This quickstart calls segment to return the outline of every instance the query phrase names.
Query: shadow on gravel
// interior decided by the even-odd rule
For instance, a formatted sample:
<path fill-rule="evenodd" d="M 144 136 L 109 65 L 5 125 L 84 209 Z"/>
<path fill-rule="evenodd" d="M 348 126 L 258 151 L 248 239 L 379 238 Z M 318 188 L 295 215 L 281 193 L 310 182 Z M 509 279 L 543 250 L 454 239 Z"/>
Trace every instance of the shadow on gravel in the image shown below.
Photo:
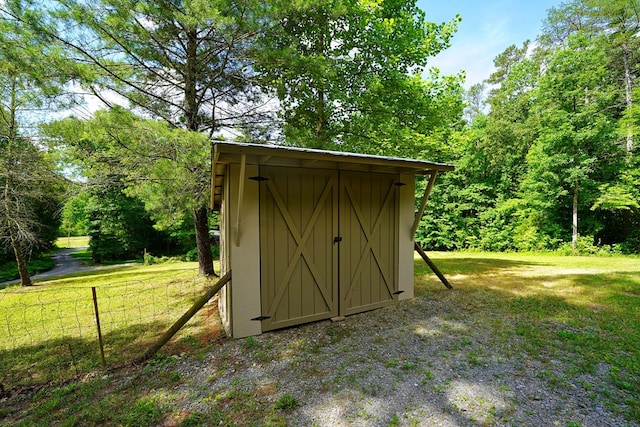
<path fill-rule="evenodd" d="M 631 271 L 597 272 L 555 269 L 556 273 L 545 275 L 543 267 L 531 275 L 528 267 L 535 264 L 499 260 L 457 259 L 453 260 L 439 259 L 435 261 L 446 274 L 456 277 L 453 291 L 447 291 L 427 268 L 416 268 L 416 294 L 446 308 L 447 313 L 434 319 L 429 312 L 419 323 L 418 335 L 432 338 L 448 333 L 455 352 L 463 355 L 467 366 L 491 367 L 492 361 L 518 356 L 526 358 L 523 365 L 506 373 L 512 380 L 508 387 L 518 391 L 510 399 L 514 401 L 529 401 L 526 406 L 531 413 L 542 412 L 548 421 L 553 417 L 568 424 L 595 425 L 624 425 L 628 421 L 640 421 L 640 356 L 637 351 L 640 346 L 640 275 Z M 480 348 L 474 345 L 487 330 L 490 336 L 484 338 Z M 581 408 L 573 414 L 557 407 Z M 458 261 L 473 264 L 470 268 L 457 266 Z M 557 402 L 541 406 L 540 399 Z M 611 421 L 597 420 L 599 415 Z"/>

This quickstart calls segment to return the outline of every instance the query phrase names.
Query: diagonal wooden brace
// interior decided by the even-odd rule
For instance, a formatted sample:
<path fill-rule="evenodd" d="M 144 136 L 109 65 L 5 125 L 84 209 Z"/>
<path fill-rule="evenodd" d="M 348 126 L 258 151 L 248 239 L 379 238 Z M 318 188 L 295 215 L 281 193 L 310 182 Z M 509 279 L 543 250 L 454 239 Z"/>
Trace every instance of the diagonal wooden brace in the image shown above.
<path fill-rule="evenodd" d="M 424 251 L 415 240 L 415 233 L 424 212 L 425 207 L 433 187 L 438 172 L 434 170 L 431 174 L 421 202 L 420 208 L 416 214 L 411 232 L 411 234 L 414 238 L 414 248 L 419 253 L 422 258 L 445 286 L 449 289 L 453 289 L 452 285 L 448 281 L 433 262 L 430 259 Z"/>
<path fill-rule="evenodd" d="M 433 262 L 427 255 L 424 251 L 418 244 L 417 242 L 414 242 L 414 248 L 420 255 L 427 264 L 438 277 L 443 284 L 449 289 L 453 289 L 452 285 L 448 281 L 445 276 L 444 276 Z"/>

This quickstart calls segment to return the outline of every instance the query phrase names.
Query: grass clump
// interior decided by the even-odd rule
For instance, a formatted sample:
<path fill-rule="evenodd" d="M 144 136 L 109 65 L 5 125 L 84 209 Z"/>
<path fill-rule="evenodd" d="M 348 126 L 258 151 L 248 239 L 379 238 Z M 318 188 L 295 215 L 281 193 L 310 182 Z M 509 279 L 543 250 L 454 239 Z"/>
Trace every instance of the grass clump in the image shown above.
<path fill-rule="evenodd" d="M 274 407 L 277 409 L 282 410 L 286 412 L 292 411 L 294 409 L 299 406 L 299 404 L 296 398 L 289 394 L 285 394 L 280 396 L 275 403 Z"/>

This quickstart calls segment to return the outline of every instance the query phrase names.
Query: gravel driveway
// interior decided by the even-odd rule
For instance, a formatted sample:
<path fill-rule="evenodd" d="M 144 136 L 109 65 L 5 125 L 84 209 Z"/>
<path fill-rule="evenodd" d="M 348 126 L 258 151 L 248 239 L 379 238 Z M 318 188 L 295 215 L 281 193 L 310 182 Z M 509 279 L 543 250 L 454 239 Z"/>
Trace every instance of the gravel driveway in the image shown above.
<path fill-rule="evenodd" d="M 67 275 L 87 271 L 91 271 L 117 268 L 125 266 L 136 265 L 134 264 L 124 264 L 101 266 L 91 266 L 84 264 L 77 259 L 71 256 L 72 253 L 87 249 L 87 247 L 82 247 L 68 248 L 57 252 L 52 255 L 52 258 L 56 264 L 54 268 L 48 271 L 47 271 L 30 276 L 32 280 L 37 280 Z M 5 282 L 0 282 L 0 289 L 7 286 L 20 283 L 19 279 Z"/>
<path fill-rule="evenodd" d="M 222 341 L 219 348 L 197 360 L 185 355 L 169 365 L 156 368 L 170 370 L 180 375 L 181 381 L 169 391 L 169 410 L 185 413 L 210 413 L 213 407 L 222 407 L 242 420 L 242 410 L 271 407 L 284 395 L 295 397 L 295 405 L 286 415 L 288 424 L 294 426 L 386 426 L 390 425 L 443 426 L 635 426 L 612 410 L 604 397 L 610 389 L 607 364 L 603 362 L 594 374 L 571 374 L 571 354 L 562 354 L 562 349 L 532 355 L 513 329 L 516 320 L 493 315 L 484 303 L 470 304 L 462 300 L 456 291 L 445 292 L 436 299 L 418 298 L 375 311 L 349 317 L 338 324 L 326 321 L 239 340 Z"/>
<path fill-rule="evenodd" d="M 69 274 L 93 268 L 91 267 L 83 266 L 78 260 L 70 255 L 70 254 L 87 248 L 85 247 L 78 247 L 76 248 L 68 248 L 57 252 L 52 255 L 52 259 L 56 262 L 54 269 L 45 272 L 36 274 L 31 276 L 31 279 L 34 280 Z M 0 288 L 10 285 L 20 283 L 19 279 L 5 282 L 0 282 Z"/>

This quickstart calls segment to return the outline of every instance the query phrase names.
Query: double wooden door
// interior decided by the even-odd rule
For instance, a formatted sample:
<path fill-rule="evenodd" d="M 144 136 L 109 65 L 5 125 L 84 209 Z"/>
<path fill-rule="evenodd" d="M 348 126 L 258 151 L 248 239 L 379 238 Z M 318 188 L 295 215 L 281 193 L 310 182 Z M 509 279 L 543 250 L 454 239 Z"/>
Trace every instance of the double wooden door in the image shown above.
<path fill-rule="evenodd" d="M 325 170 L 264 167 L 260 171 L 260 226 L 262 327 L 263 331 L 339 316 L 352 314 L 384 306 L 395 299 L 397 290 L 398 226 L 398 214 L 397 175 Z"/>

